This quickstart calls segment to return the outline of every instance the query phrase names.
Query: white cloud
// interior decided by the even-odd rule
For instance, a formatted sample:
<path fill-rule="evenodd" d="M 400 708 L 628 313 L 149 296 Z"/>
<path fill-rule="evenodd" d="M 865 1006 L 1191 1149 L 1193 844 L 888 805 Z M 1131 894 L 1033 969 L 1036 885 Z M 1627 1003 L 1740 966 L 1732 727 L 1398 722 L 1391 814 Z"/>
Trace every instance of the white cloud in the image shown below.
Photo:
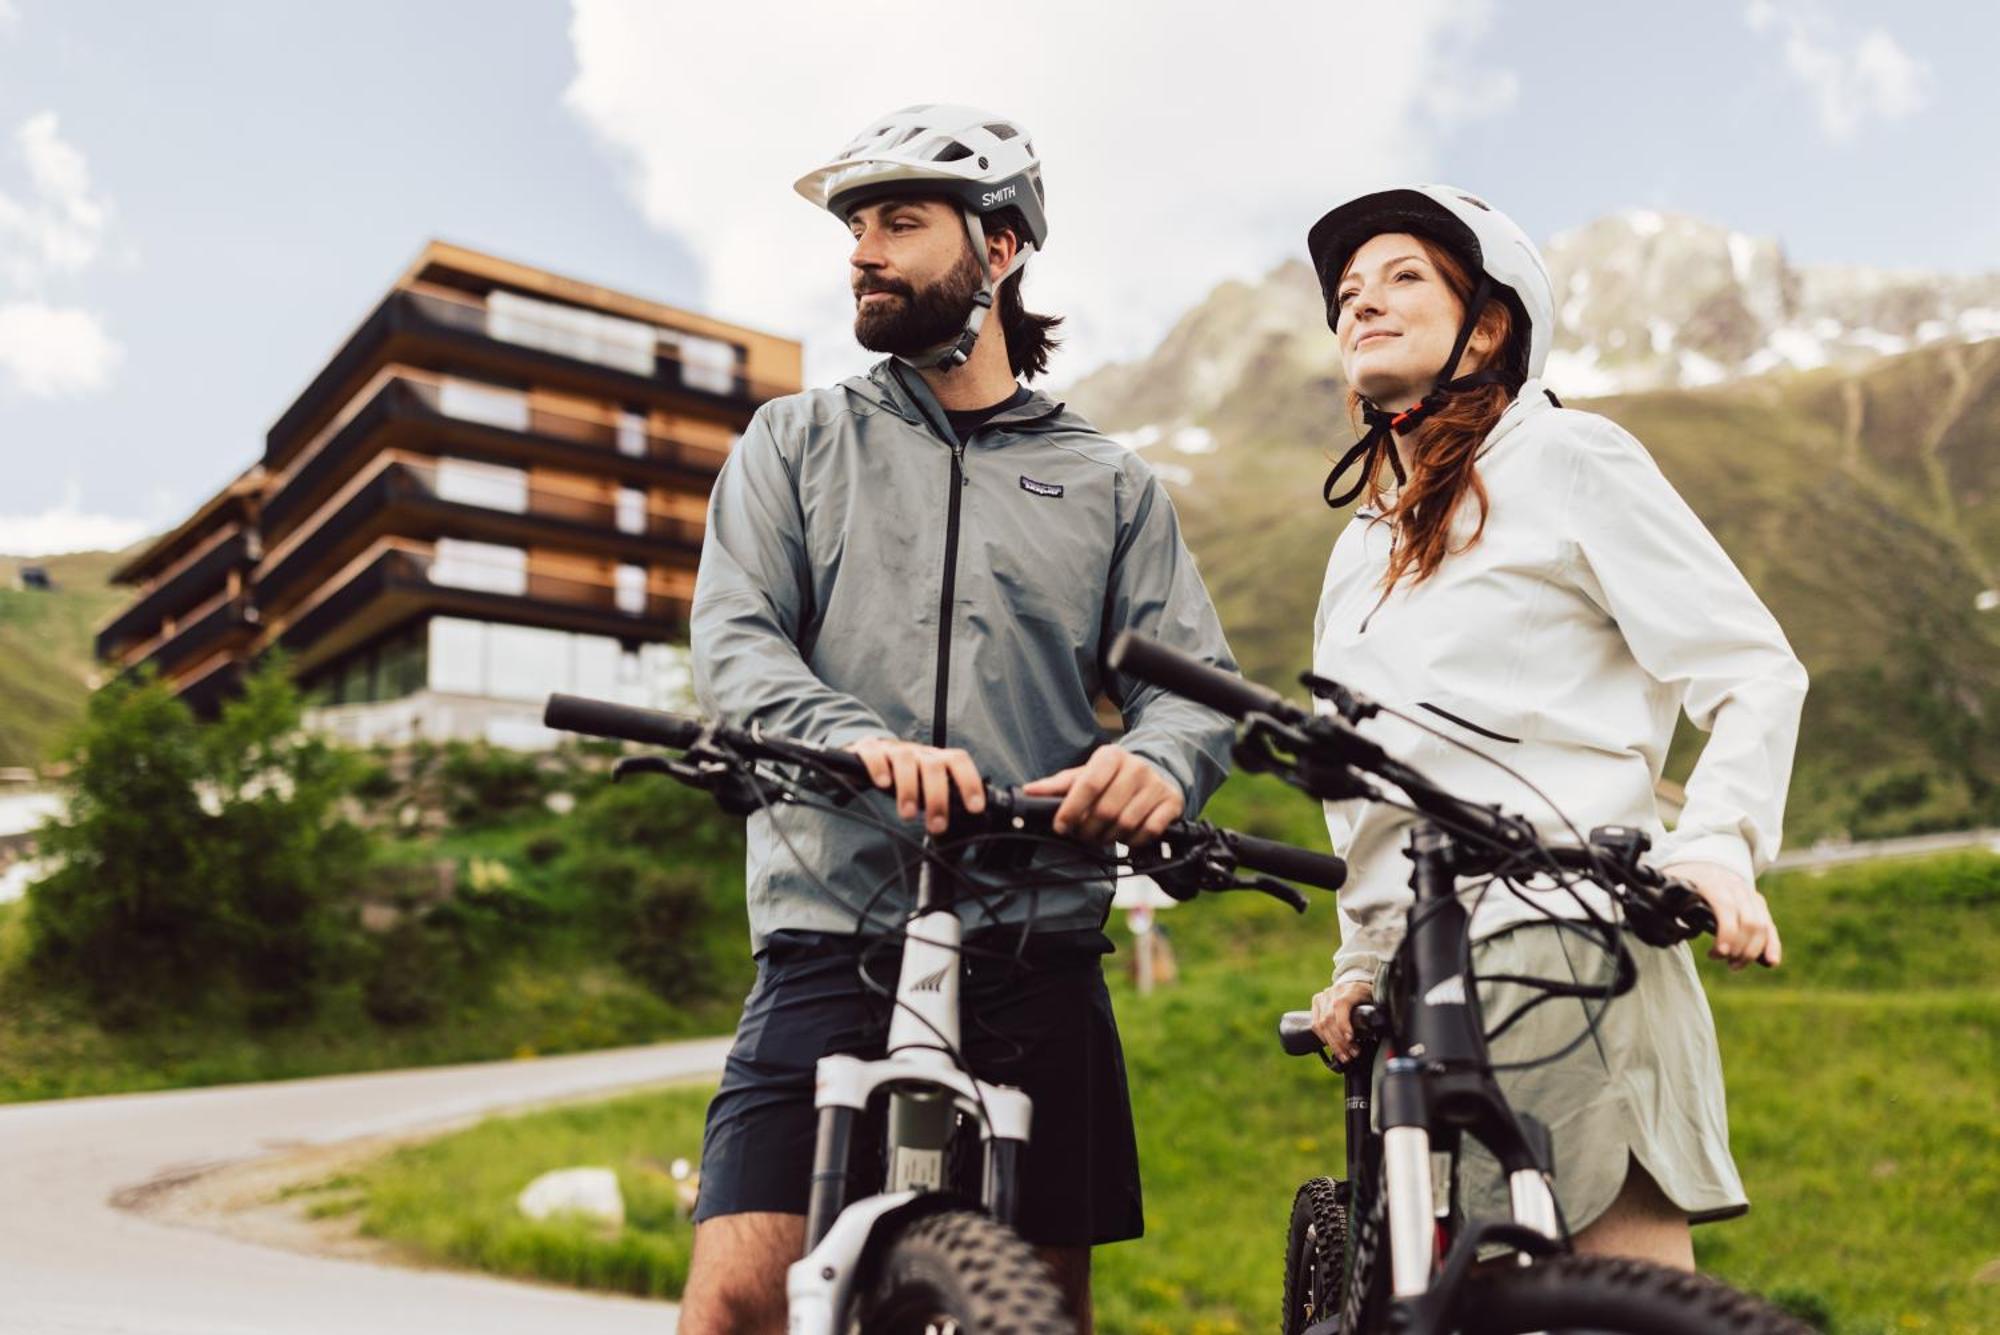
<path fill-rule="evenodd" d="M 9 0 L 0 0 L 0 33 L 10 29 L 19 22 L 19 9 Z"/>
<path fill-rule="evenodd" d="M 76 395 L 104 388 L 123 354 L 96 315 L 83 309 L 54 307 L 32 300 L 0 304 L 0 370 L 4 370 L 12 387 L 30 396 L 51 398 Z"/>
<path fill-rule="evenodd" d="M 996 12 L 894 0 L 814 7 L 760 0 L 685 8 L 619 0 L 575 0 L 570 34 L 577 67 L 565 101 L 625 165 L 632 194 L 648 222 L 690 244 L 705 270 L 704 306 L 715 314 L 806 336 L 813 381 L 866 363 L 851 341 L 843 231 L 792 193 L 789 186 L 885 109 L 937 99 L 988 107 L 1028 125 L 1046 167 L 1051 248 L 1030 267 L 1028 305 L 1068 316 L 1069 345 L 1057 362 L 1056 379 L 1071 379 L 1102 359 L 1145 352 L 1178 315 L 1224 277 L 1256 277 L 1283 255 L 1300 253 L 1310 221 L 1344 194 L 1390 179 L 1425 179 L 1438 130 L 1511 105 L 1512 75 L 1480 70 L 1470 53 L 1487 21 L 1488 0 L 1415 0 L 1399 5 L 1288 5 L 1273 24 L 1249 24 L 1239 11 L 1199 0 L 1161 0 L 1143 7 L 1020 0 Z"/>
<path fill-rule="evenodd" d="M 82 512 L 79 487 L 72 481 L 62 504 L 36 515 L 0 515 L 0 553 L 12 556 L 43 556 L 78 551 L 122 549 L 159 527 L 144 520 Z"/>
<path fill-rule="evenodd" d="M 51 305 L 43 293 L 50 280 L 86 272 L 99 258 L 110 214 L 108 202 L 93 191 L 84 154 L 61 136 L 56 114 L 46 110 L 30 117 L 14 133 L 17 155 L 25 166 L 30 193 L 25 203 L 0 193 L 0 278 L 18 294 L 15 300 L 0 300 L 0 370 L 8 387 L 34 397 L 71 397 L 105 387 L 123 354 L 98 314 L 81 308 Z"/>
<path fill-rule="evenodd" d="M 45 111 L 29 117 L 15 132 L 16 151 L 27 169 L 32 196 L 24 203 L 0 193 L 0 267 L 17 287 L 37 287 L 50 275 L 79 273 L 90 267 L 99 256 L 109 217 L 109 204 L 92 191 L 88 166 L 81 152 L 61 137 L 56 113 Z"/>
<path fill-rule="evenodd" d="M 1780 35 L 1786 68 L 1809 92 L 1823 132 L 1835 143 L 1849 139 L 1866 119 L 1898 120 L 1914 114 L 1928 103 L 1931 74 L 1929 66 L 1909 55 L 1890 34 L 1874 27 L 1856 37 L 1829 18 L 1814 0 L 1750 0 L 1745 18 L 1753 31 Z"/>

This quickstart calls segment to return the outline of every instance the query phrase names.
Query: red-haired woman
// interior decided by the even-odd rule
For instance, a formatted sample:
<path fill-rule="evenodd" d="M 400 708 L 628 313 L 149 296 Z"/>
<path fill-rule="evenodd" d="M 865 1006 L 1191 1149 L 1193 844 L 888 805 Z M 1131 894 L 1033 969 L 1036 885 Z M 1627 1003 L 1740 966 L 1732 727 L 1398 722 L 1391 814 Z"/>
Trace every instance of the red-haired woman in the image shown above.
<path fill-rule="evenodd" d="M 1327 213 L 1308 236 L 1351 397 L 1368 430 L 1326 480 L 1329 505 L 1360 504 L 1334 546 L 1315 620 L 1315 670 L 1432 726 L 1435 734 L 1386 714 L 1367 725 L 1370 736 L 1450 790 L 1530 815 L 1547 838 L 1567 838 L 1568 828 L 1526 787 L 1452 742 L 1493 754 L 1541 789 L 1578 829 L 1625 824 L 1651 832 L 1655 864 L 1695 886 L 1719 920 L 1712 952 L 1735 966 L 1780 962 L 1780 937 L 1753 877 L 1775 856 L 1806 678 L 1779 627 L 1738 570 L 1632 436 L 1600 415 L 1563 408 L 1539 381 L 1554 333 L 1554 297 L 1543 261 L 1522 230 L 1478 198 L 1450 187 L 1420 186 L 1365 194 Z M 1559 1061 L 1501 1074 L 1508 1099 L 1554 1131 L 1557 1196 L 1578 1249 L 1693 1268 L 1688 1224 L 1740 1214 L 1748 1206 L 1730 1152 L 1715 1029 L 1688 949 L 1632 945 L 1640 969 L 1634 990 L 1600 1009 L 1596 1034 Z M 1313 1000 L 1317 1031 L 1342 1058 L 1354 1052 L 1350 1008 L 1367 997 L 1401 936 L 1410 898 L 1402 847 L 1414 818 L 1380 804 L 1328 804 L 1334 846 L 1351 861 L 1332 985 Z M 1585 912 L 1567 893 L 1521 896 L 1498 889 L 1471 895 L 1476 974 L 1604 980 L 1604 950 L 1549 920 Z M 1553 1053 L 1586 1028 L 1581 1002 L 1541 1004 L 1493 1043 L 1496 1064 Z M 1655 789 L 1681 711 L 1710 733 L 1671 833 L 1659 817 Z M 1493 1159 L 1469 1146 L 1461 1162 L 1460 1199 L 1471 1216 L 1506 1217 L 1507 1193 Z M 1534 994 L 1496 982 L 1479 989 L 1489 1026 Z M 1609 901 L 1584 888 L 1594 911 L 1609 915 Z"/>

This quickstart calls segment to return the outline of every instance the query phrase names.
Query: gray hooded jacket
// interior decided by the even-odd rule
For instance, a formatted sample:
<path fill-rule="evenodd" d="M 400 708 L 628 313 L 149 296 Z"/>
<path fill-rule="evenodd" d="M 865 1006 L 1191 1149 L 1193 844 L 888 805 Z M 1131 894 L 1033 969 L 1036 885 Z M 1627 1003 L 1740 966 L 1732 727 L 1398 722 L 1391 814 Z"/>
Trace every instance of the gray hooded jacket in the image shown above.
<path fill-rule="evenodd" d="M 704 709 L 733 723 L 834 747 L 874 735 L 964 748 L 990 783 L 1019 784 L 1081 762 L 1106 738 L 1092 706 L 1101 690 L 1118 705 L 1129 727 L 1120 743 L 1177 782 L 1192 815 L 1226 775 L 1231 728 L 1223 716 L 1107 670 L 1102 657 L 1120 629 L 1139 629 L 1231 671 L 1235 666 L 1164 489 L 1145 463 L 1039 392 L 959 441 L 922 378 L 886 360 L 865 376 L 764 404 L 735 448 L 714 486 L 691 618 L 696 689 Z M 864 929 L 860 911 L 876 897 L 865 930 L 888 931 L 913 902 L 909 847 L 866 822 L 898 823 L 887 794 L 871 793 L 843 815 L 794 806 L 753 814 L 748 825 L 748 898 L 753 943 L 782 928 L 848 933 Z M 994 921 L 1059 931 L 1100 926 L 1110 905 L 1108 880 L 1077 881 L 1073 859 L 1058 875 L 1013 874 L 1009 892 L 962 905 L 968 928 Z"/>

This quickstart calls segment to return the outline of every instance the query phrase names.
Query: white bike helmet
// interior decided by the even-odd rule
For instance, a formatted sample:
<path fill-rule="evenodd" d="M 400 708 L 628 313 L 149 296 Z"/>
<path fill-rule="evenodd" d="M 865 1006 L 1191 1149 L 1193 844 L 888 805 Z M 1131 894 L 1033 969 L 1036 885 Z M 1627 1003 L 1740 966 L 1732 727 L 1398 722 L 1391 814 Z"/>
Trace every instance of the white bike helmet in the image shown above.
<path fill-rule="evenodd" d="M 1452 394 L 1475 386 L 1502 383 L 1517 392 L 1523 380 L 1542 375 L 1556 329 L 1553 286 L 1540 253 L 1520 226 L 1473 194 L 1447 185 L 1419 185 L 1378 190 L 1356 197 L 1327 212 L 1310 230 L 1306 242 L 1322 291 L 1329 328 L 1338 327 L 1337 292 L 1342 274 L 1355 252 L 1370 238 L 1387 232 L 1408 232 L 1441 244 L 1464 260 L 1480 276 L 1462 325 L 1434 388 L 1415 406 L 1393 416 L 1364 401 L 1363 417 L 1370 430 L 1330 472 L 1322 495 L 1334 509 L 1353 501 L 1368 485 L 1385 458 L 1400 483 L 1406 478 L 1389 436 L 1413 430 Z M 1488 299 L 1499 298 L 1510 307 L 1525 356 L 1519 365 L 1492 368 L 1454 379 L 1453 374 Z M 1347 468 L 1359 464 L 1360 476 L 1352 488 L 1336 497 L 1334 490 Z"/>
<path fill-rule="evenodd" d="M 960 205 L 975 255 L 984 255 L 986 240 L 982 217 L 1007 209 L 1017 210 L 1028 232 L 1000 282 L 1021 268 L 1046 242 L 1047 230 L 1040 165 L 1026 130 L 1011 120 L 970 107 L 940 104 L 910 106 L 880 119 L 850 142 L 835 159 L 801 178 L 794 187 L 800 195 L 845 221 L 857 207 L 885 197 L 914 194 L 943 195 Z M 913 365 L 955 367 L 967 360 L 994 299 L 994 282 L 985 278 L 982 265 L 982 286 L 962 335 L 910 361 Z"/>
<path fill-rule="evenodd" d="M 1469 261 L 1512 306 L 1528 337 L 1525 373 L 1530 378 L 1541 376 L 1552 344 L 1555 326 L 1555 304 L 1552 283 L 1539 250 L 1519 226 L 1477 196 L 1451 186 L 1434 184 L 1385 189 L 1362 195 L 1330 210 L 1309 230 L 1307 243 L 1326 303 L 1329 326 L 1336 322 L 1335 298 L 1341 273 L 1358 248 L 1376 234 L 1407 231 L 1442 243 Z"/>

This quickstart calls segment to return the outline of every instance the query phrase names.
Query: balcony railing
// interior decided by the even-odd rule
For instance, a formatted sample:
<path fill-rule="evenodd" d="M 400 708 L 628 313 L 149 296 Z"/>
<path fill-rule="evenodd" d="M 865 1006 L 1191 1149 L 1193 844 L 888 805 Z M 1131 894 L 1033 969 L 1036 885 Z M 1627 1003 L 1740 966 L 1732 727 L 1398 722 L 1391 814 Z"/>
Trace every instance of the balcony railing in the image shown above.
<path fill-rule="evenodd" d="M 478 477 L 458 479 L 434 461 L 397 454 L 383 455 L 340 495 L 328 501 L 310 527 L 299 529 L 270 552 L 257 577 L 258 596 L 276 606 L 283 602 L 281 595 L 306 574 L 380 536 L 416 539 L 447 537 L 574 546 L 621 554 L 639 562 L 656 559 L 678 549 L 684 561 L 700 550 L 706 517 L 649 507 L 639 514 L 640 525 L 631 527 L 632 512 L 611 501 L 525 480 L 487 495 Z"/>
<path fill-rule="evenodd" d="M 94 641 L 99 659 L 121 657 L 136 635 L 155 633 L 167 618 L 178 616 L 184 621 L 196 606 L 215 596 L 216 586 L 226 583 L 232 570 L 247 568 L 253 559 L 254 543 L 251 536 L 232 520 L 141 590 L 129 604 L 104 623 Z"/>
<path fill-rule="evenodd" d="M 650 577 L 643 586 L 606 581 L 532 562 L 490 562 L 462 553 L 441 554 L 410 543 L 389 539 L 356 560 L 286 619 L 278 641 L 293 651 L 306 650 L 379 599 L 394 594 L 416 595 L 432 608 L 522 624 L 553 626 L 661 640 L 682 632 L 692 608 L 693 574 L 669 571 L 666 578 Z"/>
<path fill-rule="evenodd" d="M 657 396 L 662 390 L 691 395 L 740 411 L 798 388 L 752 380 L 744 373 L 740 354 L 728 374 L 719 376 L 717 367 L 684 360 L 662 346 L 654 347 L 647 371 L 638 369 L 641 364 L 596 356 L 591 339 L 572 328 L 515 311 L 506 312 L 498 327 L 486 302 L 474 296 L 398 288 L 383 299 L 267 433 L 266 462 L 279 465 L 296 453 L 303 434 L 325 419 L 332 407 L 328 400 L 363 378 L 384 347 L 402 335 L 448 340 L 490 355 L 503 349 L 520 355 L 509 362 L 532 380 L 535 366 L 580 385 L 602 380 L 615 387 L 621 382 L 636 393 Z M 547 325 L 545 338 L 536 338 L 537 325 Z M 578 315 L 594 314 L 579 306 Z"/>
<path fill-rule="evenodd" d="M 211 651 L 235 628 L 249 624 L 255 615 L 244 598 L 225 589 L 206 600 L 146 640 L 128 648 L 118 658 L 121 670 L 132 670 L 149 661 L 166 671 L 206 650 Z"/>
<path fill-rule="evenodd" d="M 283 534 L 315 497 L 382 447 L 381 431 L 398 423 L 434 429 L 424 445 L 446 446 L 489 458 L 512 460 L 535 459 L 639 482 L 706 486 L 727 458 L 727 447 L 692 442 L 641 428 L 561 413 L 518 391 L 521 411 L 509 421 L 496 414 L 470 415 L 463 404 L 450 404 L 442 380 L 407 372 L 393 372 L 377 378 L 301 452 L 264 502 L 261 519 L 266 533 Z"/>

